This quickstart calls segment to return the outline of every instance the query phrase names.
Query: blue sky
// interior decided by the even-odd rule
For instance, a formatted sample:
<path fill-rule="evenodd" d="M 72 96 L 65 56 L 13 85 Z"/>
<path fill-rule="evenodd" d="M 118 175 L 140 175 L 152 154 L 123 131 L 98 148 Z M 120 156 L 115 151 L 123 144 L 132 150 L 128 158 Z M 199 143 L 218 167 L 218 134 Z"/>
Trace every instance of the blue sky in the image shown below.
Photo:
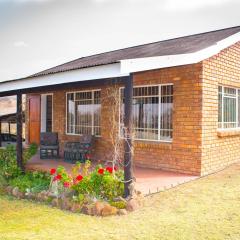
<path fill-rule="evenodd" d="M 240 5 L 240 0 L 120 0 L 16 0 L 0 0 L 0 81 L 11 79 L 20 78 L 79 57 L 110 50 L 191 34 L 240 25 L 240 17 L 239 13 Z"/>

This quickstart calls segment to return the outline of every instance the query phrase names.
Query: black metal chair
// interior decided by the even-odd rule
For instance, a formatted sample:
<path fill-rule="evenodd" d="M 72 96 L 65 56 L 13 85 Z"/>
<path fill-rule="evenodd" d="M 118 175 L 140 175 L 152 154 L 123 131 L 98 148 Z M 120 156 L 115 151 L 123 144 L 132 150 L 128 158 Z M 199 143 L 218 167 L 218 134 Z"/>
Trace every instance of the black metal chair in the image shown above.
<path fill-rule="evenodd" d="M 90 135 L 82 135 L 80 138 L 79 142 L 69 142 L 65 143 L 64 150 L 64 161 L 72 163 L 76 163 L 78 161 L 84 163 L 92 152 L 94 144 L 94 136 Z"/>
<path fill-rule="evenodd" d="M 59 148 L 58 133 L 46 132 L 40 134 L 40 159 L 44 159 L 59 158 Z"/>

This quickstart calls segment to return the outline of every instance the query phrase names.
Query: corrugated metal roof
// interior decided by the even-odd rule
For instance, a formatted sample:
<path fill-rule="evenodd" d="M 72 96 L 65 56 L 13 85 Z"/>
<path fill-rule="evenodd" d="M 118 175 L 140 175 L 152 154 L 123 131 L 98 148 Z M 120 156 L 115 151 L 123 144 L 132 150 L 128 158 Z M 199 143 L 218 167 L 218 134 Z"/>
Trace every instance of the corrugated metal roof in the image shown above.
<path fill-rule="evenodd" d="M 33 77 L 40 76 L 54 73 L 67 71 L 84 68 L 115 63 L 121 60 L 139 58 L 161 56 L 182 54 L 193 53 L 214 45 L 218 42 L 236 33 L 240 32 L 240 26 L 219 30 L 203 33 L 172 39 L 136 46 L 118 50 L 108 52 L 80 58 L 60 65 L 40 72 L 30 76 Z"/>

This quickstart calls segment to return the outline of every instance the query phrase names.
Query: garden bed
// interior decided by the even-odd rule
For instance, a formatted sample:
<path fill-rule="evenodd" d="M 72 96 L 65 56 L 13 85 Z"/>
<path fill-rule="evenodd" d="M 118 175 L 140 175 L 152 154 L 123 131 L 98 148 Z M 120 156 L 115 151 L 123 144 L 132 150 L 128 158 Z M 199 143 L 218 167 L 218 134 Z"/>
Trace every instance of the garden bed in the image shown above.
<path fill-rule="evenodd" d="M 28 199 L 32 201 L 42 202 L 61 209 L 84 214 L 97 216 L 124 215 L 139 208 L 142 204 L 144 198 L 140 192 L 131 191 L 131 196 L 126 199 L 122 198 L 124 191 L 124 182 L 123 171 L 119 168 L 115 166 L 108 166 L 104 167 L 100 165 L 93 167 L 90 160 L 89 160 L 84 163 L 76 163 L 72 168 L 71 173 L 68 173 L 64 167 L 60 166 L 57 168 L 50 169 L 48 173 L 37 171 L 30 171 L 22 174 L 16 166 L 15 155 L 15 150 L 12 146 L 1 153 L 0 158 L 1 165 L 0 176 L 3 180 L 2 187 L 6 193 L 20 199 Z M 25 162 L 32 156 L 34 147 L 25 150 Z"/>

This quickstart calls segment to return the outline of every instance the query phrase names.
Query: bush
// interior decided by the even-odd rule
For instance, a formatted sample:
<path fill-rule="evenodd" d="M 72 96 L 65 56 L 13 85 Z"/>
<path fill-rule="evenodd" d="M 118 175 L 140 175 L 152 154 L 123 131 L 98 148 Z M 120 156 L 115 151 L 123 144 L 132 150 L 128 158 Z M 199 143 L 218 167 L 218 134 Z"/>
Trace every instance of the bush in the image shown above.
<path fill-rule="evenodd" d="M 0 149 L 0 175 L 7 181 L 16 177 L 20 175 L 21 173 L 20 169 L 17 167 L 16 148 L 14 145 L 9 145 L 4 149 Z M 29 146 L 29 148 L 24 149 L 23 153 L 23 157 L 24 165 L 37 151 L 37 145 L 35 144 L 33 144 Z"/>
<path fill-rule="evenodd" d="M 29 191 L 35 193 L 42 192 L 40 191 L 46 190 L 49 188 L 50 180 L 50 175 L 46 173 L 40 172 L 34 171 L 36 172 L 29 172 L 23 175 L 19 175 L 19 176 L 9 181 L 9 185 L 13 187 L 18 187 L 21 192 L 24 192 Z"/>
<path fill-rule="evenodd" d="M 12 178 L 16 177 L 20 174 L 20 170 L 17 166 L 16 154 L 16 150 L 15 146 L 11 145 L 10 145 L 5 149 L 0 149 L 0 174 L 4 179 L 8 180 Z"/>

